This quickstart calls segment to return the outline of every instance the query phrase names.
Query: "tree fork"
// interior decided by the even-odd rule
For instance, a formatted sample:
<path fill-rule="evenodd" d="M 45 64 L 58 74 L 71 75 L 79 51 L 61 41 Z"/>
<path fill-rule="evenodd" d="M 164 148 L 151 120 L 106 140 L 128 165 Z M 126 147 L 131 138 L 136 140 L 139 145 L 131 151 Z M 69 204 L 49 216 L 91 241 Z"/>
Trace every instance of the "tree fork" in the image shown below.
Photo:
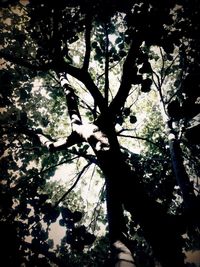
<path fill-rule="evenodd" d="M 114 253 L 116 256 L 116 267 L 135 267 L 134 263 L 133 258 L 130 251 L 122 241 L 122 236 L 125 231 L 125 224 L 123 214 L 123 210 L 121 200 L 117 191 L 113 190 L 115 184 L 112 184 L 111 179 L 106 179 L 106 198 L 108 214 L 109 230 L 111 243 L 114 249 Z M 98 158 L 98 155 L 110 150 L 110 145 L 107 136 L 101 131 L 97 125 L 91 124 L 83 124 L 81 118 L 78 107 L 77 102 L 77 98 L 73 90 L 69 85 L 66 79 L 65 74 L 60 74 L 61 85 L 64 89 L 69 114 L 71 121 L 73 131 L 82 138 L 83 141 L 86 141 L 90 144 Z"/>
<path fill-rule="evenodd" d="M 157 257 L 164 267 L 174 266 L 179 267 L 184 267 L 184 259 L 181 250 L 181 241 L 179 238 L 180 233 L 177 230 L 173 223 L 156 202 L 151 199 L 144 190 L 137 176 L 129 169 L 128 165 L 124 162 L 112 123 L 107 124 L 108 128 L 105 135 L 105 133 L 101 131 L 101 125 L 98 126 L 93 124 L 83 124 L 79 113 L 76 96 L 73 90 L 68 84 L 66 77 L 60 74 L 61 83 L 66 94 L 66 100 L 68 107 L 68 112 L 71 120 L 73 132 L 79 135 L 82 140 L 88 142 L 93 149 L 97 157 L 97 159 L 106 179 L 106 197 L 111 245 L 120 240 L 127 248 L 123 241 L 123 235 L 126 231 L 123 213 L 123 205 L 132 214 L 133 218 L 137 220 L 143 229 L 145 236 L 150 242 Z"/>

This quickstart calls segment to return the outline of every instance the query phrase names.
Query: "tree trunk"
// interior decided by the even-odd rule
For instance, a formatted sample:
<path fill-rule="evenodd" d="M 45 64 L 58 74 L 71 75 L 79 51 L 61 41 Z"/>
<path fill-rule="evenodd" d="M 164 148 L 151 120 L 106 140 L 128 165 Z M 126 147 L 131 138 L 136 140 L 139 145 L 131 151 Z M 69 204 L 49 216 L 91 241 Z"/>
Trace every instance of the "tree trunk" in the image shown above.
<path fill-rule="evenodd" d="M 133 259 L 131 252 L 122 242 L 118 240 L 113 245 L 114 248 L 117 253 L 116 258 L 116 260 L 115 267 L 136 267 L 136 266 Z"/>
<path fill-rule="evenodd" d="M 121 240 L 123 239 L 122 235 L 125 230 L 126 232 L 123 221 L 123 213 L 122 204 L 130 212 L 134 220 L 138 221 L 144 232 L 145 237 L 151 244 L 156 257 L 161 263 L 163 267 L 184 267 L 184 258 L 182 252 L 182 247 L 180 235 L 175 226 L 175 222 L 167 215 L 164 212 L 157 203 L 150 198 L 145 191 L 140 181 L 141 177 L 137 177 L 137 175 L 131 171 L 129 167 L 125 162 L 120 150 L 114 129 L 106 132 L 109 141 L 110 149 L 106 151 L 95 151 L 99 164 L 106 178 L 107 200 L 108 216 L 110 235 L 112 241 Z"/>
<path fill-rule="evenodd" d="M 184 203 L 187 210 L 194 210 L 196 205 L 196 197 L 194 193 L 193 187 L 191 183 L 188 175 L 185 169 L 185 167 L 183 163 L 182 152 L 180 146 L 180 142 L 174 137 L 170 139 L 169 140 L 169 144 L 171 157 L 173 169 L 176 179 L 177 183 L 179 186 L 182 193 Z"/>
<path fill-rule="evenodd" d="M 138 222 L 143 229 L 145 237 L 149 241 L 153 248 L 155 255 L 164 267 L 184 267 L 184 259 L 181 250 L 182 249 L 179 234 L 172 220 L 164 212 L 157 203 L 150 198 L 145 191 L 140 180 L 141 178 L 133 172 L 125 161 L 121 152 L 114 126 L 108 114 L 96 124 L 83 124 L 78 108 L 76 96 L 73 89 L 67 84 L 66 76 L 63 72 L 59 76 L 66 95 L 66 99 L 68 107 L 68 113 L 71 120 L 73 132 L 77 135 L 84 141 L 88 142 L 96 155 L 98 163 L 106 179 L 106 196 L 109 231 L 111 244 L 116 248 L 116 244 L 121 244 L 117 254 L 117 266 L 125 267 L 125 261 L 132 267 L 133 263 L 129 248 L 124 243 L 124 234 L 126 230 L 123 212 L 124 207 L 130 212 L 134 220 Z M 120 264 L 120 254 L 128 256 L 129 260 L 123 259 Z"/>

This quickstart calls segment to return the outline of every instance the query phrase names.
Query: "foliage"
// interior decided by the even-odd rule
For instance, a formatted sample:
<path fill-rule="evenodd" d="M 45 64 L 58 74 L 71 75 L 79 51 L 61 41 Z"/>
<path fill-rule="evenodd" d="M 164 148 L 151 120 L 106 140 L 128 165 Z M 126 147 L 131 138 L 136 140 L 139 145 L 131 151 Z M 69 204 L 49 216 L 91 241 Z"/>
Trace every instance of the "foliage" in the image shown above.
<path fill-rule="evenodd" d="M 76 94 L 80 115 L 85 123 L 96 123 L 108 136 L 114 145 L 118 137 L 122 161 L 122 171 L 125 162 L 135 179 L 125 187 L 121 173 L 113 172 L 120 181 L 120 189 L 135 194 L 133 203 L 128 199 L 129 214 L 125 216 L 128 242 L 138 266 L 153 266 L 155 258 L 159 258 L 152 247 L 155 241 L 142 225 L 140 212 L 134 214 L 133 210 L 142 207 L 144 199 L 138 197 L 137 186 L 141 185 L 151 202 L 159 204 L 169 223 L 167 231 L 172 234 L 176 233 L 182 239 L 181 248 L 186 250 L 199 249 L 199 216 L 196 211 L 199 206 L 199 88 L 200 84 L 199 75 L 199 22 L 200 4 L 195 0 L 188 5 L 188 1 L 114 1 L 62 0 L 58 2 L 41 1 L 6 1 L 0 6 L 2 31 L 0 56 L 3 58 L 0 73 L 1 140 L 0 145 L 1 193 L 0 198 L 0 234 L 7 233 L 6 241 L 2 240 L 3 257 L 9 266 L 65 266 L 107 266 L 112 263 L 107 234 L 104 238 L 101 229 L 107 226 L 104 204 L 106 199 L 103 176 L 109 172 L 87 142 L 78 143 L 64 150 L 52 151 L 41 145 L 39 134 L 54 143 L 59 138 L 67 139 L 73 127 L 70 118 L 70 112 L 66 104 L 66 96 L 59 79 L 59 72 L 66 72 L 68 79 Z M 177 179 L 176 171 L 179 167 L 184 169 L 184 174 L 192 184 L 195 201 L 186 206 L 181 186 L 185 184 Z M 50 237 L 51 227 L 55 222 L 66 230 L 59 246 L 55 247 Z M 169 140 L 171 135 L 179 145 L 179 165 L 175 162 Z M 52 181 L 63 165 L 66 173 L 64 183 Z M 109 166 L 119 168 L 116 155 L 116 165 Z M 152 213 L 152 220 L 158 218 Z M 162 234 L 166 237 L 163 225 Z M 165 249 L 170 249 L 167 242 Z M 149 243 L 148 237 L 154 241 Z M 89 193 L 93 199 L 89 200 Z"/>

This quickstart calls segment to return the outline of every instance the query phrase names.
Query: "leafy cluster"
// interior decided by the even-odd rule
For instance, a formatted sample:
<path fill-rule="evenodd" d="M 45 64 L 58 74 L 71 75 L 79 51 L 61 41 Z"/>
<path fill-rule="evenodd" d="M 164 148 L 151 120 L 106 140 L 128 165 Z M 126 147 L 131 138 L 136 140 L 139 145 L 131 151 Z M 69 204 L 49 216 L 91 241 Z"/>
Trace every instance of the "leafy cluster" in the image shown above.
<path fill-rule="evenodd" d="M 114 263 L 110 260 L 111 254 L 108 243 L 108 229 L 97 235 L 96 229 L 100 231 L 100 225 L 107 225 L 102 204 L 107 196 L 102 185 L 102 176 L 113 174 L 112 185 L 118 198 L 130 212 L 125 218 L 125 227 L 120 225 L 120 230 L 126 228 L 125 241 L 135 257 L 137 266 L 154 266 L 156 256 L 165 264 L 167 252 L 181 257 L 181 250 L 199 249 L 199 217 L 198 212 L 200 195 L 199 190 L 199 133 L 200 61 L 199 22 L 200 6 L 197 0 L 191 1 L 158 1 L 154 0 L 142 1 L 91 1 L 87 0 L 51 1 L 41 1 L 5 1 L 0 5 L 2 31 L 0 56 L 2 60 L 0 75 L 0 119 L 1 123 L 0 160 L 1 177 L 0 184 L 0 230 L 2 237 L 6 231 L 6 240 L 1 240 L 3 260 L 10 266 L 92 266 L 107 266 Z M 113 149 L 114 163 L 104 161 L 104 157 L 98 156 L 86 142 L 74 144 L 71 149 L 66 147 L 62 150 L 50 149 L 41 143 L 40 136 L 53 143 L 62 137 L 66 140 L 72 130 L 70 118 L 70 112 L 67 108 L 65 92 L 60 83 L 59 76 L 60 72 L 65 73 L 76 94 L 80 115 L 84 122 L 93 123 L 108 135 L 110 144 L 117 145 Z M 60 237 L 61 243 L 55 246 L 50 236 L 53 223 L 65 229 L 64 236 Z M 52 182 L 61 166 L 65 166 L 64 183 Z M 148 207 L 149 203 L 157 203 L 145 215 L 142 209 Z M 87 198 L 94 198 L 95 193 L 99 199 L 91 204 Z M 139 196 L 140 191 L 146 195 L 144 199 Z M 170 245 L 170 237 L 177 242 Z M 177 252 L 172 252 L 177 243 Z M 78 183 L 84 175 L 84 182 Z M 118 146 L 121 153 L 118 157 Z M 93 165 L 98 166 L 91 171 Z M 119 225 L 124 220 L 119 219 Z"/>

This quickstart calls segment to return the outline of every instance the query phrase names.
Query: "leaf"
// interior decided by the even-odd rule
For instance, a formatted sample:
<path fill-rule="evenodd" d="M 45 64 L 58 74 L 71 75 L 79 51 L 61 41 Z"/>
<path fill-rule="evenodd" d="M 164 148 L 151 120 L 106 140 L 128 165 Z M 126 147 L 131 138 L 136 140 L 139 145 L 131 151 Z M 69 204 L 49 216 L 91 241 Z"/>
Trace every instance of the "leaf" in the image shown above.
<path fill-rule="evenodd" d="M 97 42 L 93 42 L 91 46 L 94 48 L 97 48 L 98 44 Z"/>
<path fill-rule="evenodd" d="M 142 66 L 139 70 L 139 72 L 143 74 L 144 73 L 151 73 L 152 71 L 151 64 L 147 61 L 145 61 Z"/>
<path fill-rule="evenodd" d="M 52 249 L 54 245 L 54 243 L 53 239 L 48 239 L 48 242 L 47 240 L 49 248 Z"/>
<path fill-rule="evenodd" d="M 68 244 L 72 244 L 74 240 L 74 238 L 72 232 L 68 232 L 66 237 L 66 241 Z"/>
<path fill-rule="evenodd" d="M 123 112 L 126 117 L 130 115 L 130 108 L 124 108 Z"/>
<path fill-rule="evenodd" d="M 38 239 L 34 238 L 33 238 L 31 242 L 33 246 L 33 247 L 38 248 L 40 245 L 40 241 Z"/>
<path fill-rule="evenodd" d="M 64 219 L 60 219 L 59 222 L 60 226 L 65 226 L 66 222 Z"/>
<path fill-rule="evenodd" d="M 178 100 L 179 99 L 176 99 L 172 101 L 168 104 L 167 109 L 168 113 L 170 117 L 176 119 L 174 120 L 179 120 L 181 118 L 182 114 L 182 110 L 180 106 L 180 104 Z"/>
<path fill-rule="evenodd" d="M 66 207 L 62 207 L 60 208 L 63 219 L 72 218 L 72 216 L 73 216 L 71 211 L 67 208 Z"/>
<path fill-rule="evenodd" d="M 72 220 L 66 220 L 66 224 L 69 229 L 73 229 L 74 227 L 74 221 Z"/>
<path fill-rule="evenodd" d="M 126 56 L 127 53 L 123 50 L 120 50 L 119 52 L 119 56 L 122 58 Z"/>
<path fill-rule="evenodd" d="M 131 80 L 132 84 L 136 84 L 134 85 L 138 84 L 141 84 L 142 82 L 142 75 L 132 75 Z"/>
<path fill-rule="evenodd" d="M 120 37 L 117 37 L 115 41 L 115 43 L 116 45 L 122 42 L 124 40 Z"/>
<path fill-rule="evenodd" d="M 29 95 L 26 90 L 20 90 L 20 100 L 24 101 L 29 98 Z"/>
<path fill-rule="evenodd" d="M 48 205 L 50 203 L 45 203 L 44 207 L 43 208 L 44 214 L 45 212 L 44 221 L 48 223 L 52 223 L 55 222 L 60 214 L 60 212 L 58 208 L 55 208 L 50 205 L 52 204 Z"/>
<path fill-rule="evenodd" d="M 81 220 L 82 218 L 82 213 L 78 211 L 75 211 L 73 214 L 73 220 L 75 223 Z"/>
<path fill-rule="evenodd" d="M 152 80 L 148 78 L 146 80 L 145 78 L 142 82 L 141 91 L 146 93 L 150 91 L 151 90 Z"/>
<path fill-rule="evenodd" d="M 26 124 L 28 119 L 27 114 L 26 112 L 21 112 L 20 115 L 20 123 L 24 125 Z"/>
<path fill-rule="evenodd" d="M 88 233 L 86 233 L 84 237 L 84 244 L 86 245 L 90 245 L 94 242 L 96 238 L 95 235 Z"/>
<path fill-rule="evenodd" d="M 137 119 L 135 115 L 131 115 L 130 118 L 130 123 L 133 124 L 137 122 Z"/>

